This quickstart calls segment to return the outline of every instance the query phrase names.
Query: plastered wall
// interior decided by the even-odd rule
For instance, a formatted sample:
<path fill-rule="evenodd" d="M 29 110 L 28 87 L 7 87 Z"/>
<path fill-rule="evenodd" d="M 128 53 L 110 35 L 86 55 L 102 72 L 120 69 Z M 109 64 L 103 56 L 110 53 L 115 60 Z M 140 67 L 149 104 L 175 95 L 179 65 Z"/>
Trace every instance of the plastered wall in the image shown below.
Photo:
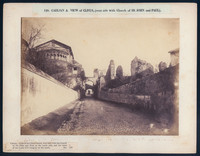
<path fill-rule="evenodd" d="M 49 79 L 43 76 L 38 72 L 31 71 L 27 69 L 22 67 L 21 76 L 21 126 L 22 126 L 27 123 L 38 117 L 45 115 L 50 112 L 55 110 L 79 98 L 77 92 L 63 85 L 59 82 L 54 79 L 53 78 Z"/>

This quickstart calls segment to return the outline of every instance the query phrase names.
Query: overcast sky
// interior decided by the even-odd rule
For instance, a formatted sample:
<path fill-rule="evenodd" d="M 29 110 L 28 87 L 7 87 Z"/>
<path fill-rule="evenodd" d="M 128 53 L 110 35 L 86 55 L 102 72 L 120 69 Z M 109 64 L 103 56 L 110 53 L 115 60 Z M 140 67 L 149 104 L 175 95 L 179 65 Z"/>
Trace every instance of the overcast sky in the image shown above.
<path fill-rule="evenodd" d="M 31 24 L 36 27 L 40 24 L 45 24 L 45 30 L 43 30 L 44 39 L 40 40 L 37 44 L 40 44 L 48 41 L 54 39 L 71 47 L 74 55 L 75 60 L 81 64 L 85 70 L 86 76 L 93 76 L 93 71 L 95 68 L 107 70 L 110 60 L 113 59 L 115 63 L 115 70 L 119 64 L 121 65 L 125 74 L 130 76 L 130 65 L 135 56 L 150 63 L 154 66 L 160 62 L 163 61 L 169 64 L 170 60 L 170 56 L 168 52 L 179 47 L 179 19 L 159 19 L 153 18 L 149 19 L 143 18 L 77 18 L 27 18 L 22 20 L 22 27 L 27 26 L 27 32 L 22 28 L 22 32 L 28 33 L 28 28 Z"/>

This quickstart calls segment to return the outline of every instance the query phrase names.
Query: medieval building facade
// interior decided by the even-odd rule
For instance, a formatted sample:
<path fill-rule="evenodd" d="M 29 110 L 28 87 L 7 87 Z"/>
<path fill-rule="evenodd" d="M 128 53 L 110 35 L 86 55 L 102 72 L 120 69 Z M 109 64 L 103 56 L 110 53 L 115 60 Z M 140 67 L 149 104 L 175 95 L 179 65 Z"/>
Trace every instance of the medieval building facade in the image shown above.
<path fill-rule="evenodd" d="M 58 41 L 54 40 L 49 40 L 51 41 L 46 42 L 35 47 L 29 51 L 29 62 L 31 63 L 43 71 L 56 79 L 66 85 L 73 86 L 71 83 L 75 81 L 76 77 L 80 73 L 82 69 L 82 65 L 77 62 L 74 58 L 74 56 L 71 47 Z"/>
<path fill-rule="evenodd" d="M 40 57 L 41 59 L 42 55 L 44 59 L 49 60 L 55 60 L 59 62 L 65 62 L 69 64 L 73 67 L 71 73 L 72 74 L 74 70 L 82 71 L 81 70 L 82 66 L 76 61 L 74 59 L 73 53 L 71 47 L 67 45 L 62 43 L 55 40 L 51 40 L 47 42 L 39 45 L 34 48 L 37 53 L 38 57 Z"/>
<path fill-rule="evenodd" d="M 177 48 L 177 49 L 169 51 L 170 55 L 171 63 L 170 61 L 170 66 L 174 66 L 178 64 L 179 64 L 179 48 Z"/>

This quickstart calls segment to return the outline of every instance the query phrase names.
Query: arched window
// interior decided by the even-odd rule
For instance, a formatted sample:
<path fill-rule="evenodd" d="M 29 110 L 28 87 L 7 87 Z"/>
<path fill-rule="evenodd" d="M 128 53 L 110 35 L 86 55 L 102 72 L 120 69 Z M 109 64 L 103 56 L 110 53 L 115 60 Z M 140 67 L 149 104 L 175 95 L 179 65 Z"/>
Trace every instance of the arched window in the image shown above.
<path fill-rule="evenodd" d="M 54 59 L 56 59 L 56 54 L 54 54 Z"/>
<path fill-rule="evenodd" d="M 70 61 L 70 55 L 68 55 L 67 60 L 69 63 Z"/>
<path fill-rule="evenodd" d="M 59 54 L 57 54 L 57 58 L 59 61 Z"/>

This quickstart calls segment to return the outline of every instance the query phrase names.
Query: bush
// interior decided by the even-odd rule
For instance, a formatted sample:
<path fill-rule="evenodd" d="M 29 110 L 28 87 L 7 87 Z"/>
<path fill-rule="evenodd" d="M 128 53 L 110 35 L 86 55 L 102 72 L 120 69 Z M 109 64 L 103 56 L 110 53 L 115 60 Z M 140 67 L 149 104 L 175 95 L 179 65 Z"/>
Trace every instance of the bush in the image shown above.
<path fill-rule="evenodd" d="M 129 83 L 130 81 L 131 76 L 126 76 L 122 78 L 118 77 L 114 79 L 109 81 L 110 82 L 107 82 L 106 86 L 103 88 L 101 89 L 111 88 L 115 88 L 125 84 Z"/>

